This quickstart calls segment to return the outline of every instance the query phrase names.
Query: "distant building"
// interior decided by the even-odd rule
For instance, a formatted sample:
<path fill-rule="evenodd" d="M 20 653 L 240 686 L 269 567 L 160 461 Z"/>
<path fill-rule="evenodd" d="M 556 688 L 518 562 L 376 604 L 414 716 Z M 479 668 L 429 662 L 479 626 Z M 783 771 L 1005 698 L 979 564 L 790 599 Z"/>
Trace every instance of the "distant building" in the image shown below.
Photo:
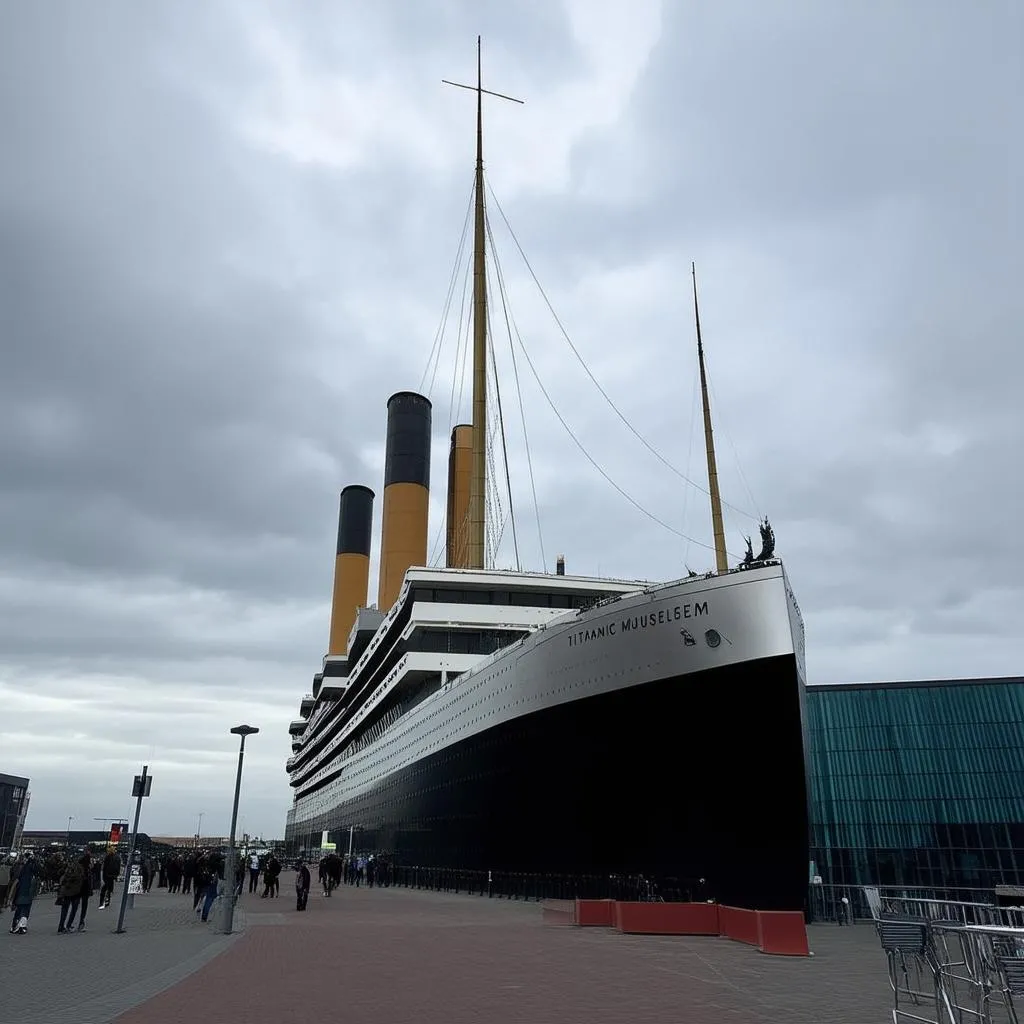
<path fill-rule="evenodd" d="M 826 884 L 978 889 L 991 892 L 996 885 L 1024 885 L 1024 677 L 940 681 L 809 686 L 807 697 L 813 869 Z"/>
<path fill-rule="evenodd" d="M 199 837 L 195 835 L 183 836 L 169 836 L 161 835 L 152 837 L 153 844 L 176 849 L 213 849 L 228 845 L 228 837 L 212 836 L 205 836 Z M 242 845 L 240 839 L 238 845 Z"/>
<path fill-rule="evenodd" d="M 30 779 L 0 773 L 0 852 L 19 848 L 30 799 L 29 786 Z"/>
<path fill-rule="evenodd" d="M 95 852 L 103 851 L 111 842 L 112 830 L 70 830 L 65 829 L 51 830 L 26 830 L 22 837 L 21 846 L 39 851 L 71 849 L 78 850 L 88 847 Z M 160 852 L 152 838 L 147 833 L 139 833 L 137 849 L 144 854 L 148 855 Z M 124 855 L 129 851 L 131 843 L 131 833 L 126 824 L 116 835 L 118 851 Z"/>

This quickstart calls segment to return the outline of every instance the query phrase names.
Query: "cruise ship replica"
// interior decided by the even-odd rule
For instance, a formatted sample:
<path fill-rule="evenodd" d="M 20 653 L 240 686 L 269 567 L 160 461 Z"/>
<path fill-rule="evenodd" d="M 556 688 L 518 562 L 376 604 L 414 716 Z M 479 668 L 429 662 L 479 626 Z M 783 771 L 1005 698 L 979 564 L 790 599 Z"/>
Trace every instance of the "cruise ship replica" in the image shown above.
<path fill-rule="evenodd" d="M 395 864 L 570 875 L 642 874 L 649 878 L 705 879 L 702 895 L 735 905 L 765 909 L 802 909 L 808 884 L 808 789 L 805 765 L 803 623 L 768 523 L 761 524 L 762 549 L 731 569 L 726 550 L 696 293 L 694 299 L 716 569 L 657 584 L 571 575 L 560 556 L 554 573 L 498 570 L 485 565 L 487 298 L 480 83 L 478 66 L 474 242 L 473 423 L 453 428 L 448 461 L 445 568 L 427 568 L 432 409 L 426 396 L 403 390 L 388 400 L 377 607 L 368 607 L 374 492 L 361 485 L 341 491 L 329 649 L 290 729 L 293 752 L 286 765 L 294 795 L 285 835 L 295 846 L 319 847 L 324 831 L 344 850 L 354 829 L 362 849 L 389 852 Z"/>

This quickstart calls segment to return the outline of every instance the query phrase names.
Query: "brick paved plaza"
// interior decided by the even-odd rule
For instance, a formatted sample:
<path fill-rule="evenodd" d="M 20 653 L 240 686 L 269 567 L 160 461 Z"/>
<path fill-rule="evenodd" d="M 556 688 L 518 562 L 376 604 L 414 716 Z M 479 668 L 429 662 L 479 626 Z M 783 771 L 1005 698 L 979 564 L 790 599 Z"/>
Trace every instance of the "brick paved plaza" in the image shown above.
<path fill-rule="evenodd" d="M 194 971 L 240 937 L 216 935 L 191 914 L 191 898 L 155 890 L 136 899 L 136 908 L 126 915 L 124 935 L 113 934 L 117 920 L 117 902 L 109 909 L 101 911 L 94 905 L 89 907 L 86 933 L 58 936 L 59 908 L 55 907 L 53 895 L 38 897 L 33 906 L 28 936 L 9 935 L 10 912 L 3 912 L 0 935 L 0 1024 L 56 1024 L 67 1020 L 79 1024 L 108 1024 L 117 1014 Z"/>
<path fill-rule="evenodd" d="M 278 901 L 244 898 L 240 936 L 218 937 L 192 918 L 189 899 L 156 891 L 141 899 L 128 924 L 130 935 L 114 936 L 100 913 L 90 918 L 91 931 L 83 935 L 56 936 L 56 908 L 39 903 L 29 937 L 0 936 L 0 976 L 4 977 L 0 1022 L 26 1024 L 109 1024 L 302 1024 L 330 1019 L 365 1024 L 488 1024 L 585 1022 L 589 1024 L 690 1024 L 872 1024 L 890 1019 L 885 962 L 871 926 L 811 928 L 812 959 L 777 958 L 723 939 L 628 936 L 608 930 L 545 926 L 538 904 L 395 889 L 343 889 L 327 900 L 314 888 L 306 914 L 295 913 L 289 872 L 285 874 Z"/>

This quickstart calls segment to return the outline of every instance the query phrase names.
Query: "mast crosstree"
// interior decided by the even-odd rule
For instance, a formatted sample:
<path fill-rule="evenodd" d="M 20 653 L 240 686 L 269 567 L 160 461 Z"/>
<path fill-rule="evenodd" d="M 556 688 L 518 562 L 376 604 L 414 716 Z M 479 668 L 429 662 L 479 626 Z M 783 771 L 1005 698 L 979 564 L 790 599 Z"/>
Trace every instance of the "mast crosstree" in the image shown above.
<path fill-rule="evenodd" d="M 483 171 L 482 99 L 484 94 L 521 104 L 524 100 L 482 88 L 481 36 L 477 38 L 477 82 L 475 86 L 442 79 L 444 84 L 473 91 L 477 93 L 476 163 L 474 199 L 473 329 L 474 340 L 473 353 L 472 453 L 468 524 L 469 534 L 466 544 L 458 544 L 456 548 L 466 551 L 466 568 L 485 568 L 486 412 L 487 368 L 487 330 L 486 229 Z"/>

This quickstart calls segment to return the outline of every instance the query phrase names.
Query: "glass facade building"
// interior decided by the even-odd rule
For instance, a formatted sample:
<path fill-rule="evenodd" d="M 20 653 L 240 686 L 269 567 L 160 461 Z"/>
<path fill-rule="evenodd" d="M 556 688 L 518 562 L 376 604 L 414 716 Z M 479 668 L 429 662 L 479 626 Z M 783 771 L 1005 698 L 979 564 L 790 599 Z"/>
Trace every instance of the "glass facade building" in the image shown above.
<path fill-rule="evenodd" d="M 825 884 L 852 886 L 870 884 L 936 888 L 992 888 L 997 884 L 1024 885 L 1024 677 L 980 680 L 809 686 L 807 695 L 813 862 Z"/>
<path fill-rule="evenodd" d="M 29 795 L 28 791 L 29 779 L 0 773 L 0 852 L 5 852 L 17 846 L 17 841 L 23 827 L 28 805 Z"/>

